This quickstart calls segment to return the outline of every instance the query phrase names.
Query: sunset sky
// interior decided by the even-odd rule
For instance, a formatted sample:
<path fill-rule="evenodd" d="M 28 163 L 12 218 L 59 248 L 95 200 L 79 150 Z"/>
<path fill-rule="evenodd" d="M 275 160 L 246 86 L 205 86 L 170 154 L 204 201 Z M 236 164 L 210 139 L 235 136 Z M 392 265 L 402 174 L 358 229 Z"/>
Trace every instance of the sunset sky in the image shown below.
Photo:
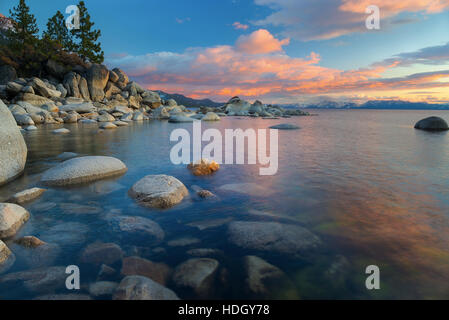
<path fill-rule="evenodd" d="M 106 56 L 106 64 L 110 67 L 119 67 L 126 71 L 132 79 L 150 89 L 158 89 L 172 93 L 179 93 L 196 98 L 208 98 L 224 102 L 235 95 L 251 100 L 259 99 L 267 103 L 304 103 L 327 99 L 360 102 L 370 99 L 397 99 L 443 103 L 449 103 L 449 0 L 230 0 L 186 0 L 182 1 L 128 0 L 86 0 L 86 4 L 96 26 L 102 30 L 101 40 Z M 42 31 L 45 27 L 46 21 L 56 10 L 65 11 L 66 6 L 78 3 L 73 0 L 27 0 Z M 380 30 L 367 30 L 365 8 L 370 5 L 378 5 L 381 15 Z M 9 9 L 17 4 L 19 0 L 0 0 L 0 12 L 8 16 Z"/>

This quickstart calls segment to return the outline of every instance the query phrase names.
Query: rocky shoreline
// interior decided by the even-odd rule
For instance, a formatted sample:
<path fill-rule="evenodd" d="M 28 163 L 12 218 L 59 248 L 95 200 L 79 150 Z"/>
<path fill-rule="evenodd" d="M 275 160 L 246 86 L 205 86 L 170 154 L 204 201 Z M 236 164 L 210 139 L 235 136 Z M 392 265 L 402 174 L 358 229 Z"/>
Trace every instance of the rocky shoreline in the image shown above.
<path fill-rule="evenodd" d="M 79 66 L 72 71 L 65 73 L 64 67 L 51 60 L 47 63 L 46 70 L 50 74 L 49 79 L 31 78 L 15 78 L 14 73 L 7 79 L 3 79 L 4 84 L 0 84 L 0 97 L 10 110 L 19 126 L 25 130 L 35 130 L 37 125 L 46 124 L 81 123 L 98 123 L 101 129 L 110 129 L 126 125 L 131 122 L 153 119 L 175 122 L 188 122 L 196 120 L 209 121 L 218 121 L 221 116 L 245 116 L 269 118 L 285 117 L 307 115 L 309 113 L 298 110 L 286 109 L 272 105 L 266 105 L 258 100 L 252 104 L 237 97 L 233 97 L 226 104 L 219 108 L 202 107 L 197 110 L 190 110 L 171 99 L 164 101 L 157 92 L 144 89 L 137 82 L 130 81 L 126 73 L 119 69 L 108 70 L 106 66 L 97 64 L 92 64 L 86 68 Z M 54 133 L 67 133 L 67 130 L 59 130 Z"/>

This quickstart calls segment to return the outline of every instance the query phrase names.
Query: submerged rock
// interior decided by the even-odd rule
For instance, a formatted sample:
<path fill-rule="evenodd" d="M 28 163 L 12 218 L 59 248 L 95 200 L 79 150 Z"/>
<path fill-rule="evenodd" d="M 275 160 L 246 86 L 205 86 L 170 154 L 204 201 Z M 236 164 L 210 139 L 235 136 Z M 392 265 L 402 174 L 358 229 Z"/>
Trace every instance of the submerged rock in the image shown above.
<path fill-rule="evenodd" d="M 45 244 L 47 244 L 46 243 L 36 237 L 32 236 L 25 236 L 16 240 L 15 239 L 15 243 L 27 248 L 36 248 Z"/>
<path fill-rule="evenodd" d="M 114 294 L 113 299 L 116 300 L 179 300 L 178 296 L 171 290 L 148 278 L 141 276 L 126 276 L 120 283 Z"/>
<path fill-rule="evenodd" d="M 222 251 L 218 249 L 208 248 L 194 248 L 196 249 L 191 249 L 187 251 L 187 254 L 192 256 L 199 257 L 204 257 L 209 256 L 220 255 L 224 253 Z"/>
<path fill-rule="evenodd" d="M 74 158 L 79 156 L 79 154 L 71 152 L 64 152 L 60 154 L 56 157 L 58 160 L 62 160 L 64 161 L 69 159 Z"/>
<path fill-rule="evenodd" d="M 57 245 L 44 242 L 36 238 L 32 240 L 30 239 L 35 237 L 28 237 L 28 239 L 23 238 L 18 240 L 23 240 L 15 243 L 24 246 L 20 248 L 15 248 L 16 255 L 20 260 L 25 262 L 29 267 L 36 268 L 52 266 L 61 253 L 61 247 Z"/>
<path fill-rule="evenodd" d="M 68 160 L 46 171 L 43 175 L 41 181 L 43 184 L 51 186 L 63 186 L 84 183 L 115 176 L 123 174 L 127 171 L 126 165 L 118 159 L 112 157 L 96 156 L 88 156 L 86 157 L 80 157 Z"/>
<path fill-rule="evenodd" d="M 41 196 L 46 190 L 47 189 L 37 188 L 32 188 L 16 193 L 7 201 L 13 203 L 20 204 L 31 201 Z"/>
<path fill-rule="evenodd" d="M 196 244 L 201 242 L 198 238 L 188 237 L 181 237 L 183 238 L 179 238 L 172 240 L 168 241 L 167 245 L 171 247 L 179 247 L 188 246 L 194 244 Z"/>
<path fill-rule="evenodd" d="M 90 231 L 87 225 L 75 222 L 65 222 L 50 228 L 41 234 L 40 238 L 47 242 L 52 243 L 56 243 L 62 245 L 79 245 L 85 242 L 87 233 Z"/>
<path fill-rule="evenodd" d="M 275 125 L 270 127 L 271 129 L 284 130 L 292 130 L 299 129 L 301 128 L 297 126 L 292 124 L 286 123 L 282 124 Z"/>
<path fill-rule="evenodd" d="M 196 121 L 196 120 L 192 118 L 182 114 L 171 115 L 168 121 L 172 123 L 185 123 L 192 122 Z"/>
<path fill-rule="evenodd" d="M 22 226 L 30 217 L 30 215 L 28 211 L 22 207 L 18 205 L 9 203 L 0 203 L 0 239 L 3 239 L 11 237 L 16 234 L 16 233 Z"/>
<path fill-rule="evenodd" d="M 416 123 L 414 127 L 416 129 L 424 130 L 429 131 L 444 131 L 449 130 L 449 126 L 445 120 L 439 117 L 432 116 L 421 120 Z"/>
<path fill-rule="evenodd" d="M 65 288 L 65 281 L 68 275 L 65 273 L 66 267 L 62 266 L 53 266 L 55 267 L 41 268 L 18 272 L 8 274 L 0 277 L 0 286 L 12 289 L 23 288 L 31 292 L 38 293 L 50 293 Z"/>
<path fill-rule="evenodd" d="M 214 278 L 219 265 L 218 261 L 210 258 L 194 258 L 186 261 L 177 267 L 174 272 L 173 281 L 179 287 L 191 289 L 200 297 L 208 297 L 213 287 Z"/>
<path fill-rule="evenodd" d="M 165 233 L 157 223 L 149 219 L 141 217 L 135 216 L 114 216 L 109 219 L 108 222 L 112 229 L 123 237 L 129 242 L 135 242 L 142 243 L 143 240 L 147 245 L 160 243 L 165 237 Z"/>
<path fill-rule="evenodd" d="M 55 134 L 65 134 L 70 133 L 70 130 L 66 128 L 62 128 L 58 129 L 51 131 Z"/>
<path fill-rule="evenodd" d="M 87 246 L 81 254 L 80 261 L 83 263 L 97 265 L 106 264 L 111 265 L 122 260 L 124 254 L 121 248 L 117 244 L 111 243 L 104 243 L 96 242 L 98 243 L 93 243 Z"/>
<path fill-rule="evenodd" d="M 27 155 L 27 148 L 23 137 L 19 129 L 13 116 L 1 99 L 0 100 L 0 185 L 2 185 L 17 177 L 23 170 L 25 166 Z"/>
<path fill-rule="evenodd" d="M 188 193 L 187 189 L 182 182 L 172 176 L 162 175 L 149 175 L 135 183 L 129 191 L 129 195 L 141 204 L 145 206 L 157 208 L 169 208 L 181 202 L 182 200 Z"/>
<path fill-rule="evenodd" d="M 265 294 L 269 292 L 266 286 L 266 282 L 270 282 L 272 283 L 283 277 L 284 273 L 278 268 L 270 264 L 264 260 L 256 256 L 245 256 L 244 261 L 245 269 L 247 276 L 246 282 L 249 289 L 252 293 L 259 294 Z"/>
<path fill-rule="evenodd" d="M 97 214 L 101 212 L 102 212 L 102 208 L 93 206 L 80 205 L 75 203 L 61 203 L 59 207 L 64 213 L 69 214 Z"/>
<path fill-rule="evenodd" d="M 110 278 L 112 278 L 117 272 L 115 269 L 105 264 L 102 264 L 98 273 L 97 279 L 100 280 L 104 280 Z"/>
<path fill-rule="evenodd" d="M 214 228 L 219 227 L 228 223 L 233 220 L 232 219 L 231 217 L 227 217 L 229 218 L 225 218 L 208 220 L 195 221 L 187 224 L 189 226 L 197 228 L 201 231 L 211 228 Z"/>
<path fill-rule="evenodd" d="M 105 281 L 101 281 L 90 284 L 89 289 L 89 294 L 94 297 L 98 298 L 99 297 L 112 296 L 114 293 L 119 284 L 115 282 Z"/>
<path fill-rule="evenodd" d="M 169 266 L 163 263 L 156 263 L 136 256 L 124 258 L 122 266 L 121 273 L 126 276 L 137 275 L 144 276 L 153 280 L 157 282 L 162 285 L 166 285 L 168 281 L 171 274 L 171 270 Z"/>
<path fill-rule="evenodd" d="M 306 229 L 300 226 L 282 224 L 274 222 L 258 222 L 236 221 L 229 224 L 228 232 L 230 242 L 237 246 L 247 249 L 272 252 L 283 254 L 303 254 L 308 252 L 313 249 L 317 248 L 321 243 L 320 239 L 315 235 Z"/>

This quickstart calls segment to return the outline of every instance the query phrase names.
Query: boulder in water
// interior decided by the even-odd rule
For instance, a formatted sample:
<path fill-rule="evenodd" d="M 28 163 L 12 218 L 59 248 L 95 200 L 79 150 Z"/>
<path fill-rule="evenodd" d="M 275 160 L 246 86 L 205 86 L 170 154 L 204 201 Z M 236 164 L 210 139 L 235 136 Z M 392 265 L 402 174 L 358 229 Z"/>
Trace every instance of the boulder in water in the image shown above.
<path fill-rule="evenodd" d="M 445 120 L 439 117 L 432 116 L 421 120 L 416 123 L 414 127 L 416 129 L 424 130 L 429 131 L 444 131 L 449 130 L 449 126 Z"/>
<path fill-rule="evenodd" d="M 118 159 L 112 157 L 98 156 L 88 156 L 84 157 L 80 157 L 68 160 L 46 171 L 43 175 L 41 181 L 43 184 L 51 186 L 62 186 L 85 183 L 123 174 L 127 171 L 126 165 Z"/>
<path fill-rule="evenodd" d="M 13 236 L 22 226 L 30 217 L 30 215 L 28 211 L 22 207 L 18 205 L 9 203 L 0 203 L 0 239 L 8 238 Z"/>
<path fill-rule="evenodd" d="M 0 185 L 5 184 L 19 175 L 23 170 L 25 166 L 27 155 L 27 148 L 23 137 L 13 116 L 4 103 L 0 99 Z"/>
<path fill-rule="evenodd" d="M 135 199 L 141 204 L 145 206 L 157 208 L 169 208 L 179 203 L 189 193 L 183 183 L 174 177 L 165 175 L 148 175 L 133 185 L 129 192 L 130 196 Z"/>

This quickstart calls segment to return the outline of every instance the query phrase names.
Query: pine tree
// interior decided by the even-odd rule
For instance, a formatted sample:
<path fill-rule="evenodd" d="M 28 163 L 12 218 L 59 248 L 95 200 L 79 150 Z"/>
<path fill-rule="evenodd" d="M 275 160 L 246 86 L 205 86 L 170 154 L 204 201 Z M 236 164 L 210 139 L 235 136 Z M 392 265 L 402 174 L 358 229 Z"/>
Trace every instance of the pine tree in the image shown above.
<path fill-rule="evenodd" d="M 65 24 L 65 19 L 63 15 L 60 11 L 57 11 L 55 15 L 48 20 L 47 25 L 47 30 L 43 33 L 44 38 L 49 39 L 55 41 L 59 44 L 63 50 L 70 51 L 74 51 L 74 45 L 72 35 L 67 28 Z"/>
<path fill-rule="evenodd" d="M 104 53 L 101 49 L 101 43 L 97 42 L 99 37 L 101 36 L 101 30 L 91 30 L 95 23 L 93 23 L 85 5 L 84 1 L 80 1 L 78 5 L 79 11 L 79 20 L 80 24 L 79 29 L 73 29 L 71 32 L 74 36 L 76 40 L 75 50 L 80 56 L 84 61 L 89 61 L 95 63 L 102 63 L 104 60 Z"/>
<path fill-rule="evenodd" d="M 26 5 L 25 0 L 20 0 L 18 6 L 13 8 L 13 10 L 10 10 L 10 17 L 12 20 L 13 28 L 10 29 L 8 36 L 11 41 L 23 50 L 25 46 L 29 45 L 34 46 L 38 39 L 37 35 L 39 31 L 34 15 L 30 13 L 30 8 Z"/>

